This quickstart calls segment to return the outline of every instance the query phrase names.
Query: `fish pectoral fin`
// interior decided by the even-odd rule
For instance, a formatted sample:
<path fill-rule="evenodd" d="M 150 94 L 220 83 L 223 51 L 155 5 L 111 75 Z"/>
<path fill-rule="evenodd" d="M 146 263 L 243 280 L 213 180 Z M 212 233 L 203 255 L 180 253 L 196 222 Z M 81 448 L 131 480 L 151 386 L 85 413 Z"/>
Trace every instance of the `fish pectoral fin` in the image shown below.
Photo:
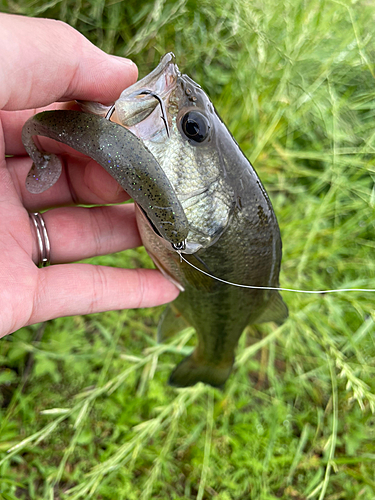
<path fill-rule="evenodd" d="M 224 384 L 228 378 L 232 370 L 233 362 L 227 362 L 219 364 L 211 363 L 202 359 L 197 359 L 196 352 L 195 350 L 191 355 L 178 364 L 171 374 L 169 380 L 169 385 L 176 387 L 187 387 L 192 386 L 201 381 L 214 387 L 223 388 Z"/>
<path fill-rule="evenodd" d="M 272 292 L 271 297 L 265 309 L 256 319 L 253 323 L 276 322 L 274 323 L 281 324 L 288 316 L 288 309 L 281 296 L 279 292 Z"/>
<path fill-rule="evenodd" d="M 189 326 L 188 322 L 184 318 L 172 305 L 168 305 L 162 314 L 158 325 L 157 334 L 157 340 L 161 343 L 168 339 Z"/>
<path fill-rule="evenodd" d="M 212 274 L 212 272 L 199 257 L 193 254 L 184 254 L 184 261 L 180 262 L 180 267 L 184 274 L 186 281 L 191 285 L 198 290 L 203 290 L 210 293 L 214 291 L 218 286 L 218 281 L 200 272 L 189 265 L 185 260 L 191 263 L 197 268 L 209 273 Z"/>

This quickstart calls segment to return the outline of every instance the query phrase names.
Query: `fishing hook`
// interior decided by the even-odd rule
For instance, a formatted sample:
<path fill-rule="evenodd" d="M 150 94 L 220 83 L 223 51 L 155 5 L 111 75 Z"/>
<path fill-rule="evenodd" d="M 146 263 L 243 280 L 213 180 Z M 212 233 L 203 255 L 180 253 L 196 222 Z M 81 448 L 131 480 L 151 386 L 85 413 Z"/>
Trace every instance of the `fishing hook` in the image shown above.
<path fill-rule="evenodd" d="M 170 130 L 168 122 L 166 109 L 164 103 L 162 99 L 159 95 L 152 91 L 147 89 L 141 89 L 138 91 L 136 91 L 130 94 L 128 97 L 131 97 L 141 95 L 150 95 L 156 99 L 158 100 L 161 110 L 162 113 L 161 118 L 163 120 L 166 130 L 168 138 L 170 138 Z M 111 106 L 111 107 L 108 111 L 105 117 L 109 121 L 115 109 L 115 104 Z"/>
<path fill-rule="evenodd" d="M 185 250 L 186 246 L 186 240 L 184 240 L 180 242 L 175 244 L 176 243 L 172 243 L 172 248 L 178 252 Z"/>
<path fill-rule="evenodd" d="M 170 135 L 170 131 L 168 122 L 167 115 L 164 103 L 162 99 L 159 95 L 152 91 L 147 89 L 142 89 L 140 90 L 135 92 L 131 94 L 131 96 L 142 95 L 150 95 L 156 99 L 158 100 L 161 110 L 162 114 L 161 117 L 164 123 L 168 137 L 169 139 Z"/>
<path fill-rule="evenodd" d="M 109 121 L 110 121 L 111 118 L 115 110 L 115 104 L 113 104 L 110 108 L 105 116 L 105 119 Z"/>

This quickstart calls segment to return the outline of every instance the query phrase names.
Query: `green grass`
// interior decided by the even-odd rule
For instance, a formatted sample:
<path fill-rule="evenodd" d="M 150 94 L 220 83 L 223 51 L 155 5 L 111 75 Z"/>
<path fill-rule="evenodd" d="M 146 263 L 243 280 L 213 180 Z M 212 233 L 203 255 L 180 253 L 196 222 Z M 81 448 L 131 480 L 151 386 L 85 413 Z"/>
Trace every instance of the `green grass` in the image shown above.
<path fill-rule="evenodd" d="M 281 499 L 373 499 L 375 495 L 375 322 L 374 293 L 352 293 L 312 296 L 283 293 L 291 317 L 279 328 L 271 324 L 248 328 L 241 339 L 235 369 L 223 392 L 199 385 L 191 389 L 175 390 L 165 384 L 171 369 L 195 343 L 194 333 L 188 329 L 166 346 L 155 343 L 155 330 L 162 308 L 65 318 L 23 329 L 0 341 L 0 498 L 9 499 L 195 499 L 204 500 Z M 3 11 L 59 18 L 69 22 L 106 51 L 131 57 L 139 64 L 141 77 L 152 69 L 165 51 L 174 51 L 181 69 L 202 84 L 247 156 L 252 160 L 271 197 L 284 239 L 281 286 L 308 289 L 375 287 L 375 159 L 374 9 L 370 2 L 308 1 L 169 1 L 85 2 L 24 0 L 19 2 L 0 2 Z M 151 265 L 143 250 L 134 250 L 94 260 L 98 263 L 120 266 Z"/>

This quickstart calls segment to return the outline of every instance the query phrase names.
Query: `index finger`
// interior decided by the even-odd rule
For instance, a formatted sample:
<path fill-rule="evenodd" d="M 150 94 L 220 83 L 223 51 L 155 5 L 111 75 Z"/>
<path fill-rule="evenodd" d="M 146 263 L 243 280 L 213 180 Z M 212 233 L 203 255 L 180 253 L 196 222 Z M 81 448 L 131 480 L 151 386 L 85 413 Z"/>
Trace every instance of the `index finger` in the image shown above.
<path fill-rule="evenodd" d="M 77 31 L 68 25 L 59 21 L 44 19 L 28 18 L 16 15 L 0 14 L 0 45 L 2 49 L 2 59 L 0 69 L 0 109 L 11 110 L 27 109 L 45 106 L 56 101 L 67 101 L 75 99 L 91 100 L 104 103 L 110 103 L 117 99 L 123 89 L 135 82 L 137 75 L 137 68 L 132 62 L 124 58 L 108 55 L 96 47 Z"/>

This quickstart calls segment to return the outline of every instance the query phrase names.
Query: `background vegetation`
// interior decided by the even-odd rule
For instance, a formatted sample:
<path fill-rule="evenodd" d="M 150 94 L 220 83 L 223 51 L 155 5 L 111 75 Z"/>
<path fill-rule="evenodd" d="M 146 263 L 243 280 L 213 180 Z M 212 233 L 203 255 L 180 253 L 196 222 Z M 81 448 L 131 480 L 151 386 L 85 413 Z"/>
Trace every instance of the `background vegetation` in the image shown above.
<path fill-rule="evenodd" d="M 21 330 L 0 341 L 0 497 L 7 499 L 218 499 L 373 499 L 375 495 L 375 393 L 374 294 L 353 292 L 312 296 L 284 293 L 291 317 L 279 328 L 272 324 L 249 327 L 241 339 L 236 367 L 223 392 L 200 385 L 188 390 L 175 390 L 165 385 L 169 371 L 195 345 L 194 332 L 188 329 L 167 346 L 155 343 L 155 328 L 162 309 L 116 312 L 60 319 Z M 348 287 L 375 287 L 374 182 L 375 178 L 374 31 L 375 6 L 367 1 L 283 0 L 176 0 L 137 1 L 1 0 L 1 11 L 58 18 L 71 24 L 104 50 L 133 58 L 139 66 L 141 76 L 149 72 L 167 50 L 175 52 L 180 67 L 205 88 L 227 125 L 257 170 L 270 195 L 280 224 L 284 248 L 281 283 L 285 287 L 317 289 Z M 99 263 L 116 266 L 152 265 L 142 249 L 95 259 Z"/>

